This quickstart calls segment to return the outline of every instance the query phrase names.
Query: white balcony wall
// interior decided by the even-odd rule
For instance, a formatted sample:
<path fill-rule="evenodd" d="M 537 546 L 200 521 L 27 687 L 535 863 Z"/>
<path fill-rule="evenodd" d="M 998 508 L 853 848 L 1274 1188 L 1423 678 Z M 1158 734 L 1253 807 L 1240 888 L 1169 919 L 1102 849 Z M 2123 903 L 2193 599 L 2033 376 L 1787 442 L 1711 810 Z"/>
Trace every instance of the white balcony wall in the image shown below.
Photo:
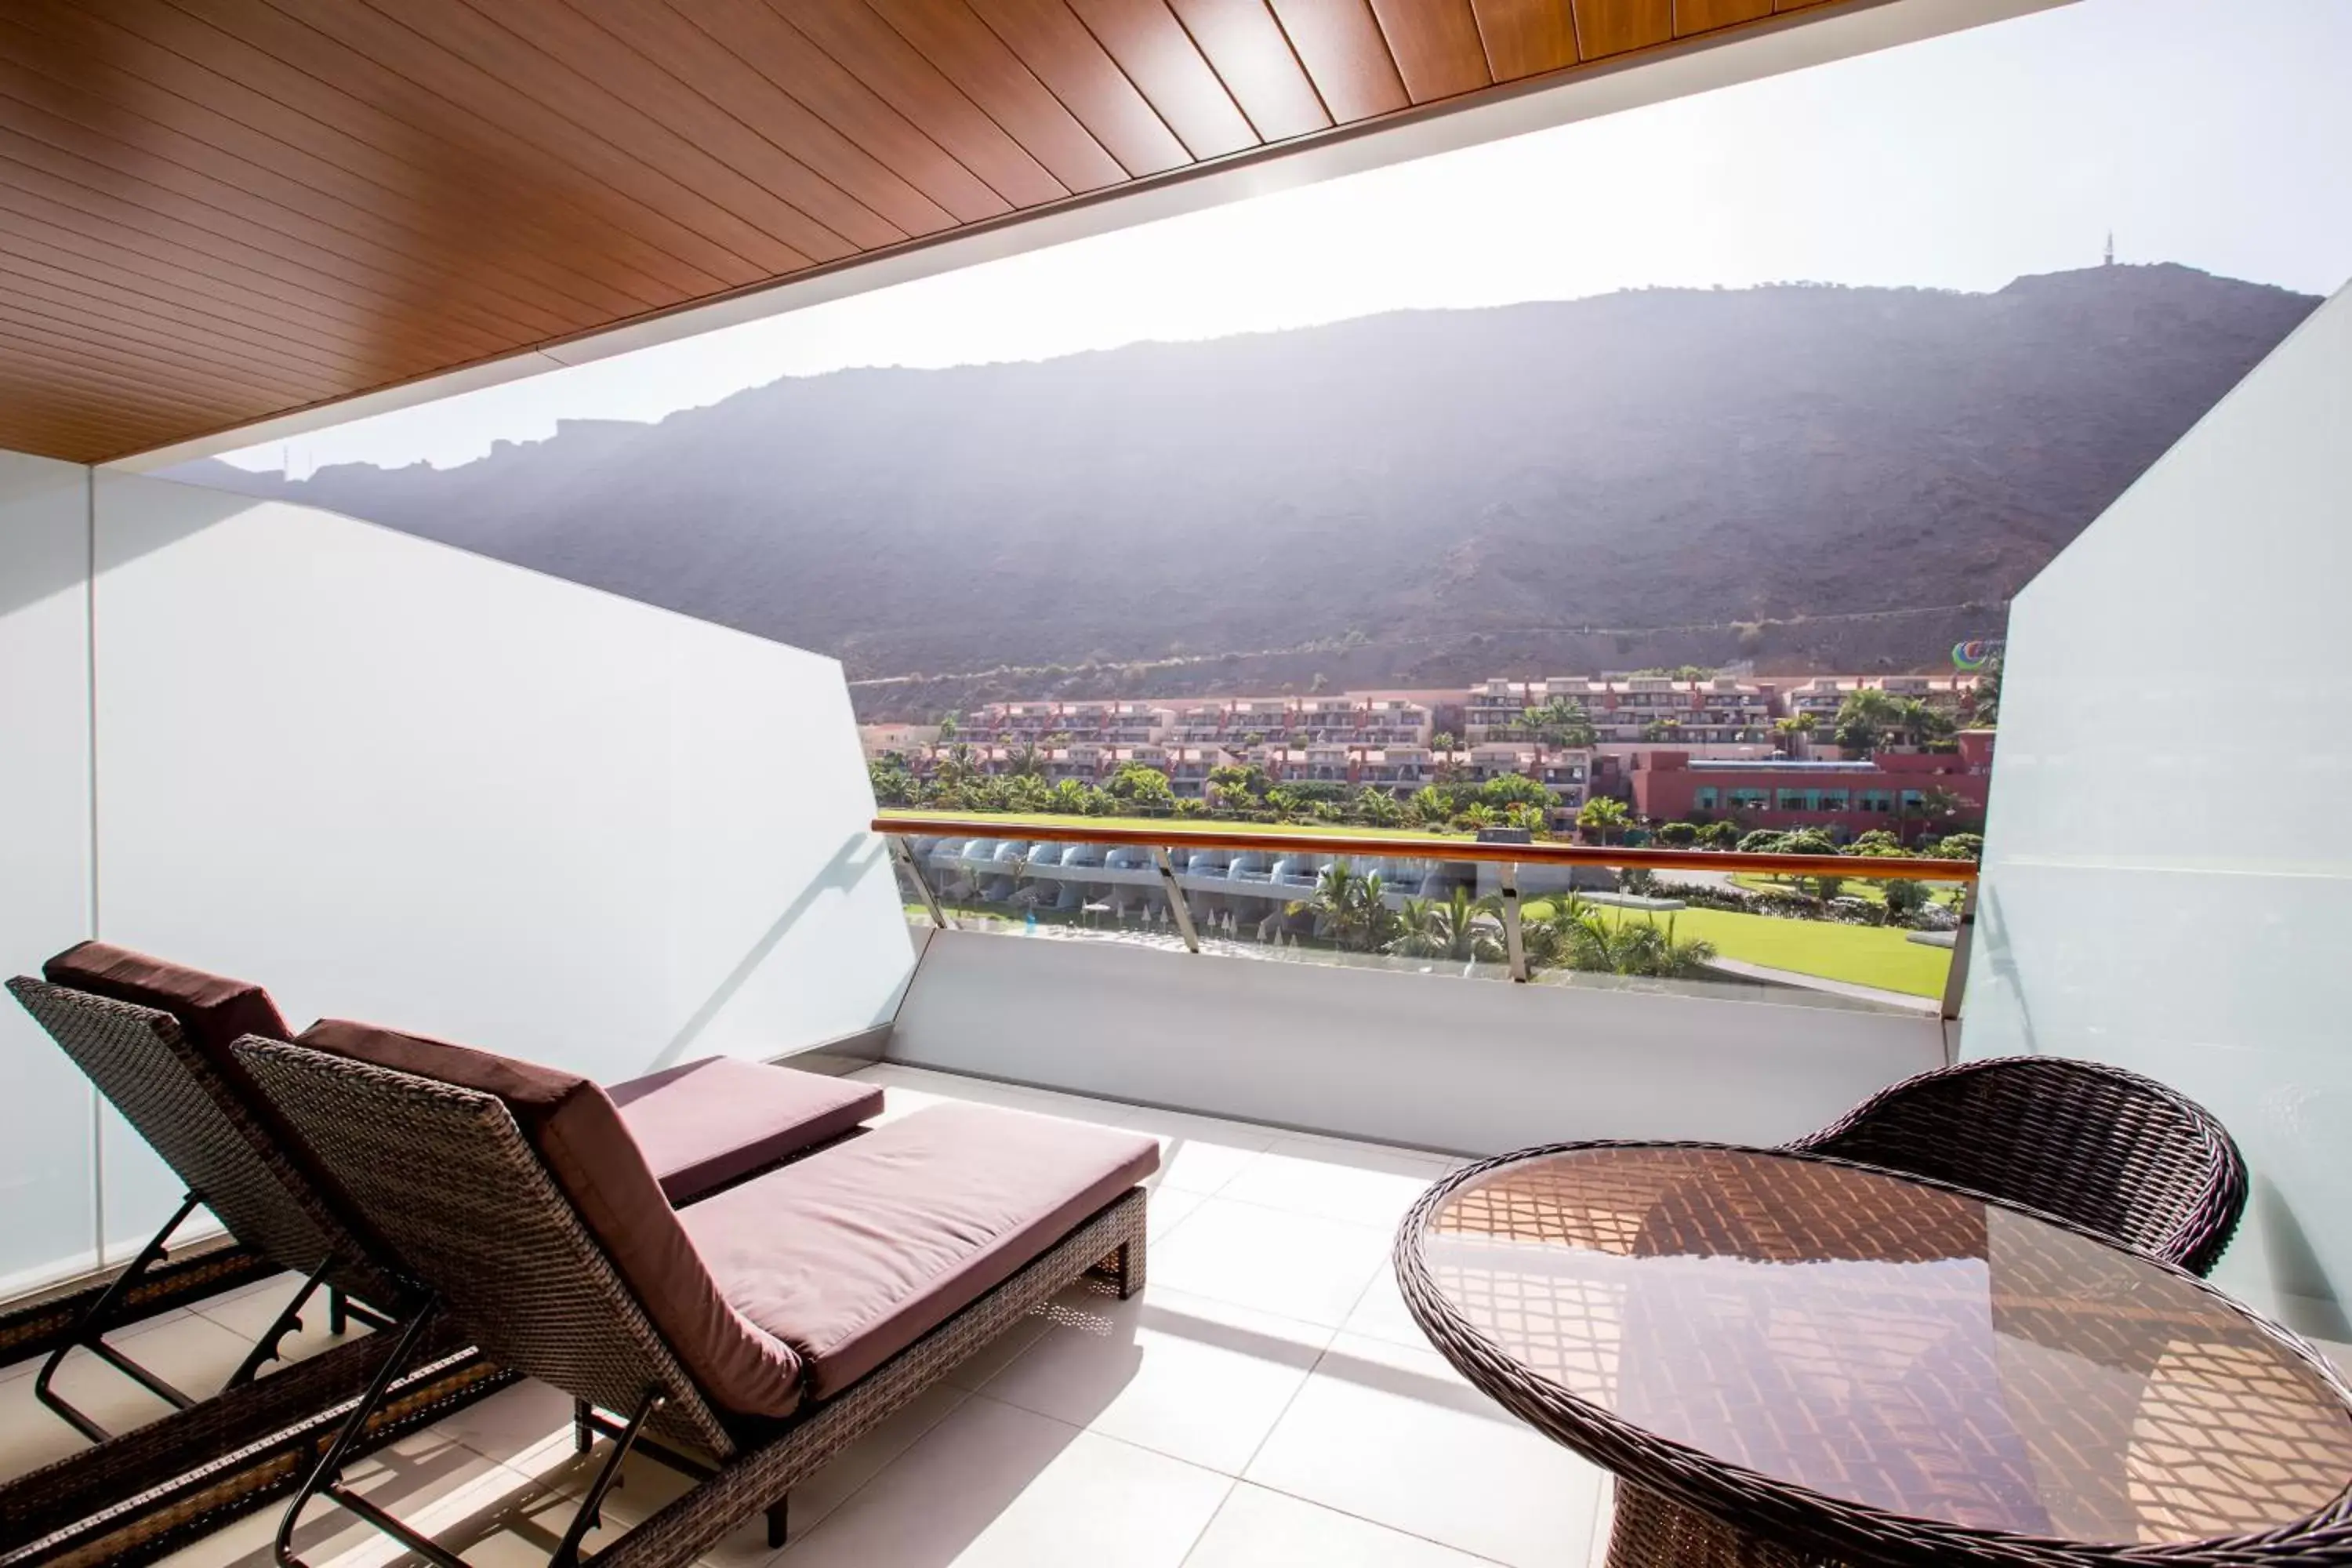
<path fill-rule="evenodd" d="M 90 932 L 88 470 L 77 465 L 0 451 L 0 963 L 5 975 L 36 971 L 41 959 Z M 15 1003 L 0 998 L 0 1291 L 88 1267 L 95 1258 L 95 1094 L 84 1079 Z"/>
<path fill-rule="evenodd" d="M 911 964 L 911 949 L 883 847 L 865 828 L 873 808 L 844 679 L 837 662 L 315 509 L 250 500 L 150 479 L 101 472 L 95 488 L 99 934 L 266 984 L 298 1028 L 319 1016 L 357 1016 L 616 1079 L 701 1055 L 776 1058 L 886 1022 Z M 144 1236 L 177 1195 L 169 1174 L 119 1122 L 107 1134 L 106 1229 L 117 1246 Z"/>
<path fill-rule="evenodd" d="M 1169 952 L 1118 943 L 950 931 L 933 933 L 890 1038 L 887 1059 L 1116 1099 L 1413 1146 L 1483 1154 L 1550 1142 L 1605 1138 L 1705 1139 L 1769 1144 L 1814 1130 L 1885 1085 L 1944 1063 L 1938 1019 L 1750 1001 L 1666 995 Z"/>
<path fill-rule="evenodd" d="M 2012 610 L 1981 913 L 1961 1046 L 1969 1058 L 2032 1051 L 2111 1061 L 2169 1082 L 2213 1110 L 2241 1142 L 2256 1179 L 2253 1205 L 2218 1279 L 2309 1331 L 2342 1340 L 2352 1273 L 2352 1149 L 2343 1131 L 2352 1107 L 2352 868 L 2340 823 L 2352 791 L 2352 728 L 2321 724 L 2346 661 L 2342 602 L 2352 574 L 2352 290 L 2321 308 L 2023 591 Z M 2209 719 L 2231 714 L 2226 735 Z"/>

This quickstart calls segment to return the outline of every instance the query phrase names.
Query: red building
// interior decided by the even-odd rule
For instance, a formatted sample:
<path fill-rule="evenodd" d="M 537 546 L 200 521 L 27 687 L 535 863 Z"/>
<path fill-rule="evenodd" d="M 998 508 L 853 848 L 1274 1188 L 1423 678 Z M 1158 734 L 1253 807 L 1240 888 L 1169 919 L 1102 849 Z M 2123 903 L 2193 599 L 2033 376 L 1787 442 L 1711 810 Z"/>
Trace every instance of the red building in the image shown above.
<path fill-rule="evenodd" d="M 1958 752 L 1880 752 L 1866 760 L 1696 760 L 1686 752 L 1659 750 L 1635 755 L 1627 776 L 1636 814 L 1654 822 L 1732 819 L 1747 827 L 1782 830 L 1814 827 L 1849 837 L 1874 828 L 1887 828 L 1908 839 L 1927 833 L 1981 829 L 1987 802 L 1994 737 L 1992 731 L 1967 731 L 1958 736 Z"/>

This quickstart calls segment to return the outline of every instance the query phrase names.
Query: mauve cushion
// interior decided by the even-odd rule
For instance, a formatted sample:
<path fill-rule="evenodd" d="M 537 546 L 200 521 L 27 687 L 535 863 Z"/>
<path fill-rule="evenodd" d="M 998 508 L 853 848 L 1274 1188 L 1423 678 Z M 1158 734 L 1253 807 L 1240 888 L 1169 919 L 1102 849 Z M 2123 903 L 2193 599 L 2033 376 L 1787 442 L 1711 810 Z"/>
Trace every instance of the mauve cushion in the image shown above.
<path fill-rule="evenodd" d="M 856 1080 L 727 1058 L 713 1058 L 681 1065 L 608 1087 L 608 1092 L 673 1204 L 683 1205 L 798 1152 L 844 1134 L 883 1110 L 883 1089 Z"/>
<path fill-rule="evenodd" d="M 555 1182 L 705 1395 L 724 1407 L 758 1415 L 786 1415 L 799 1401 L 801 1364 L 793 1350 L 745 1320 L 723 1300 L 614 1102 L 596 1083 L 574 1074 L 438 1040 L 341 1020 L 324 1020 L 303 1033 L 297 1043 L 335 1055 L 494 1095 L 503 1101 Z"/>
<path fill-rule="evenodd" d="M 46 962 L 42 973 L 49 983 L 172 1015 L 192 1044 L 240 1089 L 248 1106 L 262 1103 L 229 1047 L 247 1033 L 282 1041 L 292 1036 L 269 994 L 257 984 L 215 974 L 94 940 L 78 944 Z"/>
<path fill-rule="evenodd" d="M 678 1215 L 724 1297 L 740 1314 L 801 1354 L 814 1397 L 835 1395 L 1009 1277 L 1158 1167 L 1159 1144 L 1148 1136 L 985 1107 L 946 1105 L 919 1111 L 709 1198 Z"/>

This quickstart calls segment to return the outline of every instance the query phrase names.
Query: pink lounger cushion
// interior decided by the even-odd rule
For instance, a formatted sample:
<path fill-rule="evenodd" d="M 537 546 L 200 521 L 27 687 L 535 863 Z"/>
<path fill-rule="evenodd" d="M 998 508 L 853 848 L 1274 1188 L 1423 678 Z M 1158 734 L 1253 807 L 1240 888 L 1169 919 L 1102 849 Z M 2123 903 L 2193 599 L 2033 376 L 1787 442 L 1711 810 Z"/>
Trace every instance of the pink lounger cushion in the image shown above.
<path fill-rule="evenodd" d="M 800 1354 L 813 1397 L 837 1394 L 993 1288 L 1157 1168 L 1160 1148 L 1151 1137 L 986 1107 L 949 1105 L 927 1109 L 725 1192 L 677 1214 L 721 1294 L 740 1316 Z"/>
<path fill-rule="evenodd" d="M 672 1204 L 688 1204 L 801 1151 L 841 1136 L 883 1110 L 884 1090 L 874 1084 L 732 1058 L 712 1057 L 608 1087 L 607 1091 Z"/>

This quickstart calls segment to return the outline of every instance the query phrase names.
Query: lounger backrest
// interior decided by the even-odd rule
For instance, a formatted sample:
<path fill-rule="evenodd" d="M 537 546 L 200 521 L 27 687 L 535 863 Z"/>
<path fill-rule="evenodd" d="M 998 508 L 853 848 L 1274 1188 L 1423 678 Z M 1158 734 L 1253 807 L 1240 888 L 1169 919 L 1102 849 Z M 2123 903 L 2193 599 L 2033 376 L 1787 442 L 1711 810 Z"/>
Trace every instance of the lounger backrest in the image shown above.
<path fill-rule="evenodd" d="M 230 1086 L 172 1013 L 27 977 L 10 980 L 7 988 L 239 1242 L 283 1268 L 309 1273 L 331 1254 L 338 1261 L 331 1280 L 386 1310 L 399 1306 L 403 1292 L 373 1262 L 378 1249 L 358 1237 L 288 1150 L 282 1131 L 257 1117 L 250 1089 Z"/>
<path fill-rule="evenodd" d="M 651 1391 L 665 1398 L 654 1425 L 672 1436 L 728 1458 L 736 1448 L 726 1423 L 525 1138 L 515 1118 L 498 1096 L 302 1046 L 256 1039 L 240 1042 L 237 1052 L 264 1093 L 324 1162 L 356 1203 L 491 1359 L 610 1410 L 629 1412 Z"/>

